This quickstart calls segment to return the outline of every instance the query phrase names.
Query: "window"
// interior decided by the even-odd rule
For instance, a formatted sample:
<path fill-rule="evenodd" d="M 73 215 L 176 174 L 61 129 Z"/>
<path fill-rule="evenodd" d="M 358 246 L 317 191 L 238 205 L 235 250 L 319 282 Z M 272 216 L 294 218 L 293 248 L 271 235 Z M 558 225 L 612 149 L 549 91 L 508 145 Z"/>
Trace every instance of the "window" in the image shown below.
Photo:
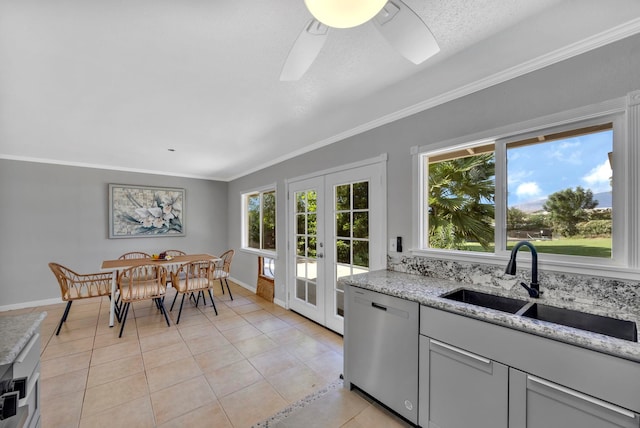
<path fill-rule="evenodd" d="M 633 195 L 632 181 L 625 177 L 626 158 L 629 151 L 624 132 L 626 116 L 619 100 L 601 116 L 582 108 L 577 118 L 570 120 L 571 112 L 535 121 L 537 126 L 519 125 L 528 132 L 519 132 L 515 125 L 496 138 L 478 138 L 476 142 L 459 144 L 442 143 L 443 148 L 436 150 L 423 149 L 417 155 L 420 175 L 418 241 L 419 249 L 414 253 L 430 255 L 448 254 L 447 258 L 480 261 L 496 255 L 504 258 L 517 242 L 523 240 L 532 241 L 547 265 L 599 266 L 607 270 L 606 266 L 636 267 L 629 257 L 628 223 L 623 220 L 632 213 L 637 200 L 625 205 L 625 195 Z M 543 120 L 562 125 L 544 126 Z M 630 161 L 630 168 L 638 168 L 637 162 Z M 620 163 L 613 170 L 614 158 Z"/>
<path fill-rule="evenodd" d="M 243 248 L 275 252 L 276 248 L 276 191 L 273 187 L 268 189 L 242 194 L 243 208 Z"/>

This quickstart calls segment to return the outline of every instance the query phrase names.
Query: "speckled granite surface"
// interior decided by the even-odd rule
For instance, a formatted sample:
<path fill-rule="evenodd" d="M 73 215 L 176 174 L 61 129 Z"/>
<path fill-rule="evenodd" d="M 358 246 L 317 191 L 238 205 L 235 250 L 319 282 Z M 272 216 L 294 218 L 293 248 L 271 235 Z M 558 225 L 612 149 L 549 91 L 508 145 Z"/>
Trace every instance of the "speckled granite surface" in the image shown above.
<path fill-rule="evenodd" d="M 544 282 L 541 287 L 545 292 L 541 299 L 530 299 L 524 289 L 517 285 L 512 287 L 484 286 L 469 282 L 461 282 L 452 272 L 448 279 L 383 270 L 342 278 L 340 282 L 366 289 L 418 302 L 424 305 L 460 314 L 507 327 L 512 328 L 635 361 L 640 362 L 640 343 L 628 341 L 560 325 L 528 318 L 482 307 L 454 301 L 439 297 L 443 294 L 461 288 L 474 289 L 493 294 L 533 301 L 544 304 L 627 320 L 636 322 L 640 327 L 640 301 L 636 299 L 629 299 L 615 309 L 608 304 L 597 305 L 598 290 L 590 290 L 588 303 L 575 299 L 565 299 L 552 292 L 547 292 Z M 606 297 L 602 296 L 601 300 L 605 303 Z"/>
<path fill-rule="evenodd" d="M 38 312 L 19 315 L 5 316 L 0 317 L 0 365 L 10 364 L 14 361 L 47 314 L 46 312 Z"/>

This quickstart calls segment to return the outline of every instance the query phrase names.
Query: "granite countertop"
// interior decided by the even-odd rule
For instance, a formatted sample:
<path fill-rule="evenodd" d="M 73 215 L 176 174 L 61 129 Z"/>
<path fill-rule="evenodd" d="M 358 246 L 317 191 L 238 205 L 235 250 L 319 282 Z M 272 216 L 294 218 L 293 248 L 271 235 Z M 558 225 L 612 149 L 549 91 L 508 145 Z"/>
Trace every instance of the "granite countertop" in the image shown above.
<path fill-rule="evenodd" d="M 23 348 L 37 329 L 42 321 L 46 316 L 47 312 L 34 312 L 32 313 L 18 315 L 0 316 L 0 366 L 8 364 L 12 364 Z"/>
<path fill-rule="evenodd" d="M 473 289 L 492 294 L 532 301 L 547 305 L 559 307 L 632 321 L 640 327 L 640 301 L 638 308 L 628 307 L 621 310 L 554 299 L 543 296 L 539 299 L 530 299 L 525 290 L 518 289 L 518 293 L 436 278 L 383 270 L 340 278 L 341 283 L 417 302 L 423 305 L 451 312 L 515 329 L 631 360 L 640 362 L 640 343 L 615 338 L 600 334 L 524 317 L 500 311 L 442 298 L 442 294 L 462 288 Z"/>

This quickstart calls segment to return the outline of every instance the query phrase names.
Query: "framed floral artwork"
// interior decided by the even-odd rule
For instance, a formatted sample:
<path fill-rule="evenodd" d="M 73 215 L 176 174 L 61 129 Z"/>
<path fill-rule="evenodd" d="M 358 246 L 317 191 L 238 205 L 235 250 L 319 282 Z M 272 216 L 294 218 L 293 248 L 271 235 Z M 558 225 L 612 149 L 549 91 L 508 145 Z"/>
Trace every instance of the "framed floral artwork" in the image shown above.
<path fill-rule="evenodd" d="M 178 188 L 151 187 L 113 184 L 109 184 L 109 238 L 159 237 L 178 236 L 185 236 L 185 190 Z"/>

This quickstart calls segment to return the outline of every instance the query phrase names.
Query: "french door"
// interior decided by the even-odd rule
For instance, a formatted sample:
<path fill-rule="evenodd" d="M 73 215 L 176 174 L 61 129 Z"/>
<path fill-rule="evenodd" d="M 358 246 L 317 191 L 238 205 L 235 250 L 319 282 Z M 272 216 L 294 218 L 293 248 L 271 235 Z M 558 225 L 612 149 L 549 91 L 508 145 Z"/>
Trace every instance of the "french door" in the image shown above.
<path fill-rule="evenodd" d="M 288 182 L 288 211 L 289 219 L 288 242 L 288 302 L 291 309 L 339 333 L 343 334 L 344 300 L 344 289 L 337 283 L 340 277 L 385 268 L 386 194 L 385 163 L 378 163 L 296 181 Z"/>

